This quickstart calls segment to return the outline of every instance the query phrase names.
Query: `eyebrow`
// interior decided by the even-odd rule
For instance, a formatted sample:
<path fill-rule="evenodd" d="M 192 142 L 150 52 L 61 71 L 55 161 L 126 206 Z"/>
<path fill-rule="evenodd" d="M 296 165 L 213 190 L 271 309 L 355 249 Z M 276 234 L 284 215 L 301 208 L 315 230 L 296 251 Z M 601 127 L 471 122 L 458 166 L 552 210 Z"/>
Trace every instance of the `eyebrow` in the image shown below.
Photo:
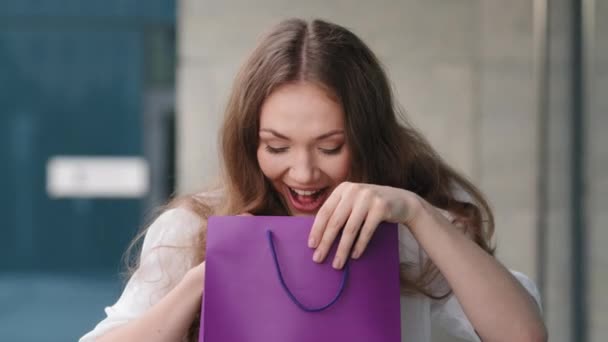
<path fill-rule="evenodd" d="M 343 134 L 344 134 L 344 130 L 332 130 L 317 137 L 315 140 L 321 140 L 325 139 L 334 135 Z M 286 140 L 290 140 L 287 136 L 283 135 L 272 129 L 267 128 L 264 128 L 260 129 L 260 132 L 266 132 L 270 133 L 279 138 Z"/>

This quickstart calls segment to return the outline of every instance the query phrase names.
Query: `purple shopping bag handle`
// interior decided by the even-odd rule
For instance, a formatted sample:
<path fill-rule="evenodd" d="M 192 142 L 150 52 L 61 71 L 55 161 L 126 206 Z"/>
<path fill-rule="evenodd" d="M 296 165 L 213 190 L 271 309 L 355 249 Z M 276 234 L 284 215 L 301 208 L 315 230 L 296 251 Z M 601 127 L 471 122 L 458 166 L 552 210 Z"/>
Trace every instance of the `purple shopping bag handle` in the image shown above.
<path fill-rule="evenodd" d="M 287 285 L 284 279 L 282 274 L 274 244 L 272 231 L 267 229 L 267 236 L 270 248 L 273 258 L 278 276 L 281 284 L 283 288 L 291 300 L 301 309 L 306 312 L 319 312 L 324 310 L 330 307 L 338 301 L 344 290 L 349 270 L 349 264 L 348 261 L 344 267 L 343 275 L 340 286 L 338 292 L 331 302 L 323 306 L 315 308 L 311 308 L 306 306 L 299 301 L 293 294 Z"/>

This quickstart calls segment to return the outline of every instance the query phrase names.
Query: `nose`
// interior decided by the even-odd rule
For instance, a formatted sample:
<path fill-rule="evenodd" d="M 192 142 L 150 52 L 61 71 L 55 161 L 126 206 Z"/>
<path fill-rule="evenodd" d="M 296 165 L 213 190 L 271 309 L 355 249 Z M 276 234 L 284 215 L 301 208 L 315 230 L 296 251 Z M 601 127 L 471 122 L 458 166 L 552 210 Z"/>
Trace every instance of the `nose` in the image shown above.
<path fill-rule="evenodd" d="M 310 184 L 315 182 L 318 177 L 320 173 L 313 156 L 308 151 L 302 151 L 296 155 L 292 164 L 289 171 L 290 178 L 296 183 L 302 185 Z"/>

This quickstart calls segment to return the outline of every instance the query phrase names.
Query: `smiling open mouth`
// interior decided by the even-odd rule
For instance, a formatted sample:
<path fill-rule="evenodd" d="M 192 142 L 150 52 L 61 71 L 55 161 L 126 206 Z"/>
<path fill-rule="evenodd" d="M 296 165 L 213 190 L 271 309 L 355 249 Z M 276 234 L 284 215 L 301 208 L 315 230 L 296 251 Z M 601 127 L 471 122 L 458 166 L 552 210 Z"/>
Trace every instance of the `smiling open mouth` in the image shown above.
<path fill-rule="evenodd" d="M 328 193 L 329 187 L 322 188 L 317 190 L 301 190 L 288 187 L 289 191 L 289 199 L 293 207 L 298 210 L 304 212 L 313 212 L 319 209 L 319 208 L 323 203 L 326 198 Z"/>

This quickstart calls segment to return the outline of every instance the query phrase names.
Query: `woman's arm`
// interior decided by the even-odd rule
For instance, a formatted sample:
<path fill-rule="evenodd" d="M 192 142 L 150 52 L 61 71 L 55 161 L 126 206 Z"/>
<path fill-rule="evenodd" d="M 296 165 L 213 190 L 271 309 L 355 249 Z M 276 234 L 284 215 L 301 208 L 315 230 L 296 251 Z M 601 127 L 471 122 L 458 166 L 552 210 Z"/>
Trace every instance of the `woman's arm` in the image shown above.
<path fill-rule="evenodd" d="M 547 333 L 539 309 L 534 300 L 508 270 L 493 257 L 484 251 L 468 237 L 456 228 L 438 211 L 422 198 L 409 192 L 405 196 L 404 200 L 409 203 L 412 210 L 409 221 L 403 223 L 408 227 L 420 245 L 445 277 L 471 323 L 483 341 L 547 341 Z"/>
<path fill-rule="evenodd" d="M 534 300 L 520 284 L 495 258 L 484 251 L 467 236 L 457 229 L 435 208 L 413 192 L 391 187 L 367 184 L 344 182 L 335 189 L 318 212 L 309 237 L 309 246 L 316 249 L 313 255 L 315 261 L 322 262 L 326 257 L 336 237 L 342 232 L 333 264 L 335 268 L 342 268 L 350 255 L 355 258 L 360 258 L 381 221 L 405 224 L 417 241 L 445 277 L 474 328 L 484 341 L 545 341 L 548 336 L 538 308 Z"/>
<path fill-rule="evenodd" d="M 203 290 L 205 265 L 204 261 L 186 273 L 180 282 L 165 296 L 141 316 L 134 320 L 110 331 L 96 340 L 100 342 L 109 341 L 129 341 L 170 342 L 181 341 L 186 334 L 196 313 L 200 309 Z"/>

